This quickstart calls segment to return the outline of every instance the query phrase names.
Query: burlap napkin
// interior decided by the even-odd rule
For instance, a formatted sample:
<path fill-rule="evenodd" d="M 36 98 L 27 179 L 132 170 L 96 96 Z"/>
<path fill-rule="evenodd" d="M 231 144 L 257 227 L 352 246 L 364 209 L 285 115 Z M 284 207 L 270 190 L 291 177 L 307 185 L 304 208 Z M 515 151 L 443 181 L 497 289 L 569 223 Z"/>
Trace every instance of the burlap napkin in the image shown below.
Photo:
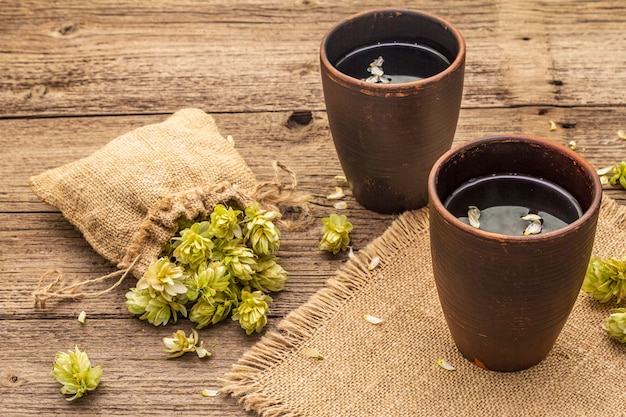
<path fill-rule="evenodd" d="M 481 369 L 467 361 L 457 352 L 442 315 L 431 270 L 427 209 L 402 214 L 382 236 L 378 238 L 340 269 L 334 278 L 308 302 L 281 321 L 277 331 L 269 333 L 240 359 L 222 381 L 222 391 L 238 397 L 245 408 L 266 416 L 364 417 L 381 416 L 625 416 L 626 391 L 624 387 L 626 372 L 626 348 L 608 337 L 600 327 L 611 306 L 599 304 L 582 292 L 566 325 L 549 356 L 537 366 L 517 373 L 500 373 Z M 626 233 L 626 208 L 609 199 L 604 199 L 593 253 L 601 258 L 623 256 Z M 324 358 L 317 359 L 301 354 L 306 348 L 315 348 Z M 453 372 L 437 366 L 437 359 L 444 359 L 457 368 Z M 375 255 L 381 258 L 380 265 L 370 271 L 366 266 Z M 366 313 L 382 319 L 380 324 L 372 324 L 363 318 Z"/>

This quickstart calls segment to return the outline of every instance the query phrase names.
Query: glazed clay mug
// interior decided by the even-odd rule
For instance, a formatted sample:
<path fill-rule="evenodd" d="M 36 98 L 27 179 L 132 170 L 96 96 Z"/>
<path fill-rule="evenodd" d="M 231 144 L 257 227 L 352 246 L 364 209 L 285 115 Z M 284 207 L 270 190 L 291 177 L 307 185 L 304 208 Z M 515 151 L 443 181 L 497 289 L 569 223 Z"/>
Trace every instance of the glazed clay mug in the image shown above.
<path fill-rule="evenodd" d="M 497 136 L 475 140 L 445 153 L 434 165 L 429 178 L 430 238 L 434 277 L 442 309 L 454 342 L 462 355 L 479 366 L 496 371 L 516 371 L 528 368 L 542 361 L 551 350 L 578 296 L 591 254 L 602 195 L 601 185 L 595 170 L 584 158 L 564 146 L 542 139 L 523 136 Z"/>
<path fill-rule="evenodd" d="M 421 207 L 427 203 L 427 177 L 433 164 L 451 145 L 456 129 L 463 89 L 465 57 L 465 42 L 460 32 L 449 23 L 435 16 L 420 11 L 393 9 L 383 9 L 363 12 L 347 18 L 333 27 L 323 39 L 320 52 L 322 84 L 330 128 L 340 162 L 356 200 L 366 208 L 382 213 L 396 213 Z"/>

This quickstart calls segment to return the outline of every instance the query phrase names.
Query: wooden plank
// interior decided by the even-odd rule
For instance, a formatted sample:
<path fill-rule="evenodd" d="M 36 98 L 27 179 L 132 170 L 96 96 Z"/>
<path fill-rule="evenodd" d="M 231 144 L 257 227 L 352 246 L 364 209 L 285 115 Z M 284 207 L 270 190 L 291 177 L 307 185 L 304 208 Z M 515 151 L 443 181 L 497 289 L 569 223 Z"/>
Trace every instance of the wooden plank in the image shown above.
<path fill-rule="evenodd" d="M 318 65 L 319 43 L 324 34 L 334 23 L 352 13 L 383 5 L 375 1 L 324 3 L 313 0 L 286 1 L 180 2 L 156 1 L 142 9 L 118 0 L 74 2 L 66 0 L 43 6 L 39 2 L 10 0 L 4 3 L 0 16 L 0 61 L 3 67 L 0 82 L 0 117 L 55 115 L 76 115 L 169 113 L 183 106 L 196 106 L 208 111 L 231 112 L 277 111 L 294 109 L 319 110 L 324 108 Z M 624 21 L 626 5 L 610 0 L 590 2 L 550 1 L 517 1 L 456 0 L 443 3 L 433 0 L 425 2 L 407 2 L 404 7 L 422 9 L 441 15 L 457 25 L 466 36 L 468 51 L 466 85 L 463 105 L 467 107 L 545 105 L 571 106 L 581 104 L 603 106 L 623 103 L 623 92 L 614 87 L 626 84 L 626 75 L 622 69 L 626 63 Z"/>
<path fill-rule="evenodd" d="M 2 150 L 4 158 L 0 159 L 0 172 L 4 178 L 0 185 L 0 212 L 31 212 L 48 211 L 53 208 L 40 203 L 27 184 L 29 177 L 88 155 L 121 134 L 143 125 L 164 120 L 166 115 L 132 116 L 72 118 L 14 119 L 0 120 Z M 289 122 L 290 118 L 298 120 L 291 112 L 266 112 L 247 114 L 214 114 L 221 133 L 234 136 L 237 148 L 259 179 L 270 179 L 274 175 L 270 164 L 277 158 L 294 170 L 298 176 L 302 191 L 312 195 L 315 206 L 329 207 L 325 197 L 333 188 L 333 177 L 341 172 L 324 112 L 314 112 L 308 125 Z M 506 109 L 462 109 L 456 136 L 455 143 L 500 133 L 519 133 L 539 136 L 554 140 L 566 146 L 571 139 L 577 142 L 579 152 L 598 168 L 617 163 L 626 158 L 626 142 L 616 138 L 616 131 L 625 127 L 626 110 L 622 107 L 608 108 L 567 108 L 538 106 Z M 550 131 L 550 120 L 557 124 L 557 131 Z M 620 199 L 620 192 L 614 195 Z"/>

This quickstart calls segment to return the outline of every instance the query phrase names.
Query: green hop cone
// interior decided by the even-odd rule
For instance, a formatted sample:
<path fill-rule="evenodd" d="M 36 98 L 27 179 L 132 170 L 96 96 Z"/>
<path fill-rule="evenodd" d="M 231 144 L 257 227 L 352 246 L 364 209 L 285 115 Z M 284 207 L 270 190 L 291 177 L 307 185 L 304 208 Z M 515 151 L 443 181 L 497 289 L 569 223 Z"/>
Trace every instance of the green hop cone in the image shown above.
<path fill-rule="evenodd" d="M 258 259 L 257 263 L 257 271 L 253 278 L 249 282 L 250 286 L 265 293 L 270 292 L 279 292 L 284 290 L 288 275 L 287 271 L 282 268 L 277 262 L 278 258 L 272 256 L 269 256 Z"/>
<path fill-rule="evenodd" d="M 603 260 L 597 257 L 592 257 L 589 263 L 582 287 L 583 291 L 587 292 L 595 299 L 602 303 L 607 302 L 614 298 L 617 303 L 626 298 L 626 258 L 622 260 L 611 258 Z"/>
<path fill-rule="evenodd" d="M 178 314 L 179 313 L 185 317 L 187 316 L 187 310 L 185 306 L 187 301 L 186 296 L 183 295 L 175 298 L 169 299 L 162 295 L 159 295 L 150 299 L 145 308 L 145 311 L 139 318 L 147 321 L 155 326 L 164 325 L 170 322 L 175 323 L 177 322 Z"/>
<path fill-rule="evenodd" d="M 619 165 L 612 167 L 612 176 L 609 181 L 612 186 L 621 185 L 626 190 L 626 162 L 622 161 Z"/>
<path fill-rule="evenodd" d="M 338 215 L 333 213 L 328 217 L 322 219 L 323 225 L 321 230 L 322 234 L 322 238 L 319 244 L 319 249 L 337 254 L 340 250 L 346 250 L 350 242 L 349 234 L 352 230 L 353 226 L 347 219 L 346 215 Z"/>
<path fill-rule="evenodd" d="M 240 295 L 240 290 L 235 284 L 231 283 L 225 291 L 216 293 L 209 301 L 206 297 L 198 299 L 197 303 L 192 307 L 189 313 L 189 317 L 191 321 L 197 324 L 196 328 L 200 329 L 210 324 L 215 324 L 225 319 L 238 304 Z"/>
<path fill-rule="evenodd" d="M 189 301 L 195 302 L 200 297 L 204 297 L 209 301 L 218 291 L 224 291 L 228 286 L 230 282 L 230 277 L 224 264 L 213 262 L 209 263 L 203 262 L 198 267 L 185 282 L 187 290 L 186 294 Z"/>
<path fill-rule="evenodd" d="M 233 239 L 234 237 L 239 238 L 243 237 L 241 226 L 239 224 L 239 216 L 243 213 L 239 210 L 233 210 L 231 207 L 227 208 L 221 204 L 217 204 L 214 208 L 210 216 L 211 224 L 210 229 L 215 237 L 222 239 Z"/>
<path fill-rule="evenodd" d="M 246 332 L 249 335 L 256 331 L 257 333 L 261 332 L 264 327 L 267 323 L 267 315 L 269 312 L 269 304 L 272 300 L 272 298 L 260 291 L 251 292 L 245 289 L 241 291 L 241 301 L 238 307 L 233 310 L 232 320 L 238 320 L 241 326 Z"/>
<path fill-rule="evenodd" d="M 129 312 L 133 314 L 140 315 L 146 312 L 146 308 L 152 297 L 147 289 L 139 290 L 135 288 L 131 288 L 125 295 L 127 300 L 125 304 Z"/>
<path fill-rule="evenodd" d="M 273 220 L 280 218 L 281 214 L 277 212 L 264 210 L 260 208 L 258 203 L 254 203 L 254 205 L 245 209 L 245 238 L 256 254 L 261 255 L 269 255 L 277 251 L 280 245 L 280 232 Z"/>
<path fill-rule="evenodd" d="M 212 259 L 214 261 L 221 261 L 231 276 L 244 283 L 252 279 L 257 267 L 257 256 L 252 249 L 246 246 L 242 239 L 225 240 L 221 239 L 218 243 L 215 255 Z"/>
<path fill-rule="evenodd" d="M 606 331 L 608 335 L 616 339 L 621 343 L 626 343 L 626 308 L 617 308 L 612 310 L 610 315 L 604 320 L 602 327 Z"/>
<path fill-rule="evenodd" d="M 178 262 L 189 265 L 191 269 L 195 269 L 200 263 L 211 257 L 211 252 L 214 245 L 212 240 L 211 223 L 207 221 L 195 223 L 188 228 L 181 231 L 180 236 L 173 238 L 174 244 L 174 248 L 173 255 Z"/>
<path fill-rule="evenodd" d="M 76 346 L 75 351 L 69 350 L 66 352 L 58 352 L 55 356 L 53 367 L 53 374 L 56 380 L 63 385 L 60 390 L 62 394 L 73 394 L 72 398 L 67 398 L 68 402 L 81 397 L 89 391 L 95 390 L 101 380 L 102 370 L 101 366 L 92 367 L 87 354 Z"/>
<path fill-rule="evenodd" d="M 147 289 L 152 297 L 162 294 L 167 298 L 175 297 L 179 294 L 184 294 L 187 290 L 184 282 L 185 276 L 183 268 L 171 262 L 167 257 L 163 257 L 152 263 L 148 268 L 141 279 L 137 283 L 137 289 L 142 290 Z"/>

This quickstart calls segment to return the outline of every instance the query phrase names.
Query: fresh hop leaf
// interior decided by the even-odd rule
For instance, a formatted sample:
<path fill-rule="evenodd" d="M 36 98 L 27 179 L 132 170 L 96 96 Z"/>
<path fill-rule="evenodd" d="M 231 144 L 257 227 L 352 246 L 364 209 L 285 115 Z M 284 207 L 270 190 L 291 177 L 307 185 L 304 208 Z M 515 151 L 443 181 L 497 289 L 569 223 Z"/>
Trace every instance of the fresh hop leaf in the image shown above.
<path fill-rule="evenodd" d="M 626 298 L 626 257 L 621 260 L 610 258 L 603 260 L 597 257 L 592 257 L 588 266 L 582 287 L 583 291 L 587 292 L 595 299 L 602 303 L 607 302 L 613 299 L 618 303 Z"/>
<path fill-rule="evenodd" d="M 323 225 L 321 230 L 322 234 L 322 238 L 319 244 L 319 249 L 327 251 L 336 254 L 340 251 L 347 249 L 350 242 L 349 234 L 352 230 L 353 226 L 347 219 L 346 215 L 338 215 L 333 213 L 328 217 L 322 219 Z"/>
<path fill-rule="evenodd" d="M 610 315 L 604 320 L 602 327 L 606 331 L 608 335 L 616 339 L 621 343 L 626 343 L 626 308 L 617 308 L 612 310 Z"/>
<path fill-rule="evenodd" d="M 162 338 L 164 343 L 168 349 L 164 350 L 167 353 L 169 353 L 168 358 L 175 358 L 181 356 L 187 352 L 195 352 L 198 356 L 200 358 L 211 356 L 211 353 L 203 346 L 203 342 L 199 341 L 198 331 L 192 330 L 191 334 L 188 337 L 183 330 L 178 330 L 169 337 Z"/>
<path fill-rule="evenodd" d="M 53 367 L 53 374 L 56 380 L 63 385 L 60 390 L 62 394 L 72 394 L 74 395 L 66 400 L 71 401 L 81 397 L 89 391 L 95 390 L 101 380 L 102 370 L 101 366 L 92 367 L 90 361 L 86 352 L 81 350 L 75 345 L 75 351 L 69 350 L 66 352 L 58 352 L 55 356 Z"/>

